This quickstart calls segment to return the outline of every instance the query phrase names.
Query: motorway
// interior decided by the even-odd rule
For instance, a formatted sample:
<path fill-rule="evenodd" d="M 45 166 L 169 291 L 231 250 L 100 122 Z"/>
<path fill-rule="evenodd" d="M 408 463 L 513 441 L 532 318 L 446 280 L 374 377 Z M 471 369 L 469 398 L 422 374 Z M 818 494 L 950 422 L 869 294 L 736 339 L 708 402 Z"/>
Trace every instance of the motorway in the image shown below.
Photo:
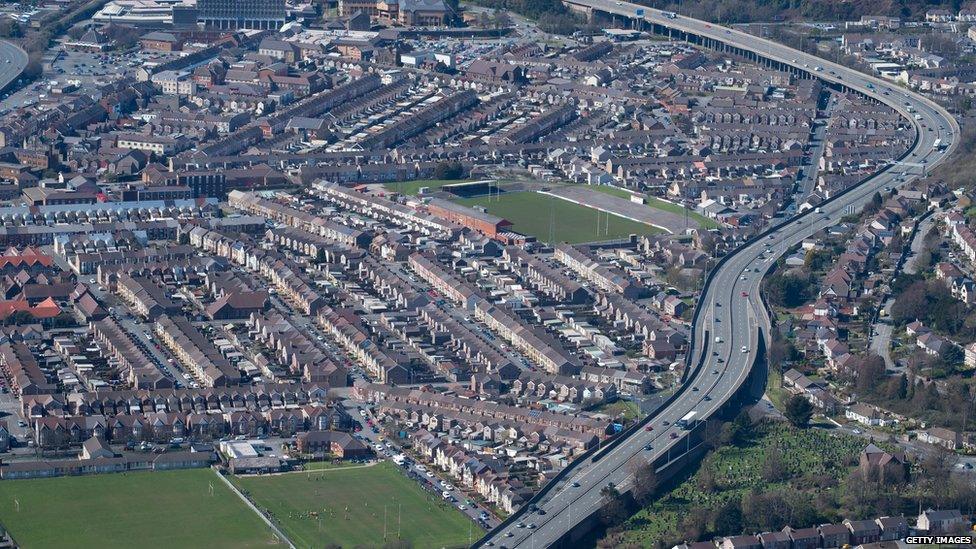
<path fill-rule="evenodd" d="M 713 274 L 699 301 L 690 364 L 697 365 L 705 352 L 703 367 L 692 372 L 678 397 L 648 422 L 652 430 L 639 429 L 596 462 L 581 463 L 535 504 L 543 512 L 524 510 L 480 541 L 476 546 L 539 548 L 552 546 L 569 530 L 601 507 L 601 490 L 611 482 L 622 491 L 628 490 L 632 477 L 628 464 L 633 460 L 647 461 L 661 457 L 672 447 L 685 443 L 685 433 L 674 423 L 692 411 L 698 419 L 708 418 L 731 399 L 747 378 L 755 361 L 760 329 L 769 334 L 770 323 L 759 295 L 761 279 L 773 262 L 796 243 L 837 222 L 853 208 L 861 208 L 877 191 L 902 185 L 914 178 L 917 170 L 896 163 L 847 192 L 749 242 L 725 258 Z M 917 140 L 903 161 L 933 167 L 949 155 L 956 145 L 960 132 L 957 122 L 940 107 L 920 95 L 908 92 L 887 82 L 749 34 L 681 16 L 671 18 L 658 11 L 625 2 L 601 0 L 570 0 L 572 4 L 635 19 L 637 9 L 645 9 L 645 21 L 709 38 L 758 53 L 765 58 L 792 66 L 830 83 L 842 85 L 894 108 L 915 128 Z M 936 138 L 947 145 L 945 152 L 936 150 Z"/>
<path fill-rule="evenodd" d="M 16 45 L 8 41 L 0 40 L 0 90 L 4 89 L 13 81 L 18 78 L 28 63 L 28 56 L 25 51 Z"/>

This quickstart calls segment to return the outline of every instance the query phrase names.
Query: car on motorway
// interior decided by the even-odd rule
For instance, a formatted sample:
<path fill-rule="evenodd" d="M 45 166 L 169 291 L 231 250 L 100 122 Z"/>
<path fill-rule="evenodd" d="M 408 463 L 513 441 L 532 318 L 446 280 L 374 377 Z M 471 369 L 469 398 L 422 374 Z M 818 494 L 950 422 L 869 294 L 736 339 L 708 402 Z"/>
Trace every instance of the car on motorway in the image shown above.
<path fill-rule="evenodd" d="M 673 431 L 670 435 L 670 438 L 673 439 L 677 439 L 678 437 L 678 433 L 674 432 Z"/>
<path fill-rule="evenodd" d="M 742 293 L 741 291 L 741 296 L 744 297 L 749 297 L 749 293 L 744 291 Z"/>
<path fill-rule="evenodd" d="M 571 484 L 572 487 L 576 488 L 580 487 L 580 486 L 579 482 L 575 481 L 574 480 Z"/>
<path fill-rule="evenodd" d="M 741 350 L 742 353 L 746 353 L 748 352 L 748 348 L 746 346 L 742 346 L 740 350 Z"/>
<path fill-rule="evenodd" d="M 648 444 L 644 446 L 644 450 L 647 451 L 651 451 L 653 448 L 651 444 Z"/>
<path fill-rule="evenodd" d="M 653 430 L 653 426 L 649 424 L 645 427 L 645 431 L 651 431 Z"/>

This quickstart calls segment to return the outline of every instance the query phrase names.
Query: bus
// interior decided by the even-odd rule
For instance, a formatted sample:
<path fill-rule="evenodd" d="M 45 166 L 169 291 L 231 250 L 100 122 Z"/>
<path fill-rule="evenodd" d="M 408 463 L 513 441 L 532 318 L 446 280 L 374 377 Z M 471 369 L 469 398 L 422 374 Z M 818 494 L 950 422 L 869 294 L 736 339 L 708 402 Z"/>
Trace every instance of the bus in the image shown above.
<path fill-rule="evenodd" d="M 676 426 L 680 428 L 685 430 L 689 430 L 692 426 L 694 422 L 695 417 L 697 416 L 697 412 L 693 411 L 687 414 L 675 423 Z"/>

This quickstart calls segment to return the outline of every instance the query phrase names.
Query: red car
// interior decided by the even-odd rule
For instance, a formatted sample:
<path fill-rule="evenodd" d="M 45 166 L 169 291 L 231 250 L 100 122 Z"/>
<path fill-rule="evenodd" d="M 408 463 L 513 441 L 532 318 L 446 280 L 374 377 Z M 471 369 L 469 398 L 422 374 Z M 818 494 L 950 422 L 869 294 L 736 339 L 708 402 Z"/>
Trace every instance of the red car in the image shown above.
<path fill-rule="evenodd" d="M 645 431 L 651 431 L 653 430 L 653 426 L 652 425 L 648 425 L 645 427 Z"/>
<path fill-rule="evenodd" d="M 741 292 L 742 297 L 747 297 L 750 295 L 746 292 L 745 291 Z"/>

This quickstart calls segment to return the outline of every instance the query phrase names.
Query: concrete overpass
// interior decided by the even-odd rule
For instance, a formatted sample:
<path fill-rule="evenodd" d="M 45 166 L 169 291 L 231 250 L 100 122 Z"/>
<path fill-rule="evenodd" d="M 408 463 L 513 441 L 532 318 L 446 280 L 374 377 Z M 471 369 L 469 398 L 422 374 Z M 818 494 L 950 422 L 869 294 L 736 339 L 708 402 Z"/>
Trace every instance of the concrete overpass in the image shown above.
<path fill-rule="evenodd" d="M 28 54 L 18 46 L 10 41 L 0 40 L 0 91 L 5 91 L 20 77 L 28 62 Z"/>
<path fill-rule="evenodd" d="M 761 356 L 764 337 L 770 332 L 770 321 L 759 295 L 761 278 L 777 259 L 795 244 L 864 206 L 877 190 L 900 186 L 919 176 L 914 164 L 932 167 L 944 161 L 955 148 L 961 132 L 957 121 L 933 101 L 874 77 L 741 31 L 625 2 L 610 0 L 563 0 L 568 6 L 591 16 L 602 15 L 637 28 L 742 57 L 771 68 L 793 72 L 803 78 L 818 78 L 836 89 L 855 93 L 887 105 L 903 116 L 916 135 L 912 147 L 895 164 L 867 178 L 821 205 L 819 211 L 809 210 L 762 233 L 722 259 L 709 274 L 695 312 L 685 381 L 673 397 L 658 411 L 599 450 L 577 460 L 544 487 L 529 503 L 540 511 L 530 511 L 528 504 L 480 540 L 475 546 L 535 548 L 569 545 L 589 527 L 587 522 L 602 505 L 601 490 L 610 483 L 625 492 L 633 481 L 628 464 L 636 459 L 651 462 L 663 469 L 691 458 L 698 446 L 699 428 L 685 429 L 675 424 L 693 411 L 697 422 L 712 416 L 725 406 L 737 408 L 737 398 Z M 946 148 L 938 151 L 937 140 Z"/>

